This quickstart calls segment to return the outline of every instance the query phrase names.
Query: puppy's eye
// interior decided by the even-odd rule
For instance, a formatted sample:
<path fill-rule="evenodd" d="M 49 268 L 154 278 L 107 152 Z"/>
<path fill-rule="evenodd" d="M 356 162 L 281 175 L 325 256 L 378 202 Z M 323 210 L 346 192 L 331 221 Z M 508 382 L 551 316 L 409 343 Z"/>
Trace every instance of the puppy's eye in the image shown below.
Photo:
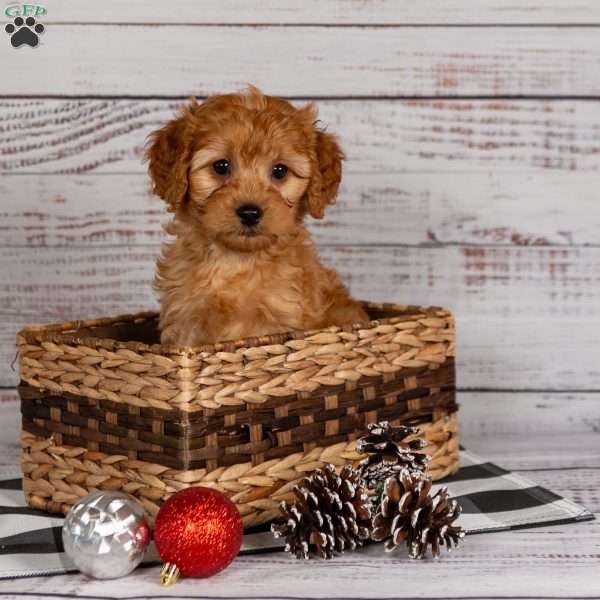
<path fill-rule="evenodd" d="M 284 178 L 286 175 L 288 171 L 288 167 L 283 164 L 279 163 L 275 165 L 274 165 L 272 169 L 272 176 L 276 179 L 280 180 Z"/>
<path fill-rule="evenodd" d="M 230 164 L 228 160 L 224 159 L 216 160 L 212 165 L 213 169 L 217 174 L 222 176 L 229 174 L 230 170 Z"/>

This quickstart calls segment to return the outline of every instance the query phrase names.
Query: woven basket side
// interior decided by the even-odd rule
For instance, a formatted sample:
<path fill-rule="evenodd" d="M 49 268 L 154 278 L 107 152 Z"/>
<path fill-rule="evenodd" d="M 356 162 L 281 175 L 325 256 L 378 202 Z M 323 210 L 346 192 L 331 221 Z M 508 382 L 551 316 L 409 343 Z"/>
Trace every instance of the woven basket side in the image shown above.
<path fill-rule="evenodd" d="M 196 485 L 208 486 L 222 491 L 232 499 L 243 516 L 245 527 L 250 527 L 270 521 L 277 516 L 279 501 L 291 498 L 292 487 L 306 474 L 331 462 L 339 467 L 348 463 L 356 464 L 362 457 L 355 451 L 355 441 L 344 442 L 328 447 L 316 447 L 306 453 L 297 453 L 282 459 L 274 459 L 255 466 L 250 462 L 213 470 L 176 470 L 157 464 L 132 459 L 124 455 L 111 455 L 78 447 L 57 445 L 53 438 L 41 438 L 26 432 L 22 435 L 24 486 L 25 496 L 30 507 L 57 513 L 66 513 L 78 499 L 97 489 L 110 490 L 121 490 L 131 494 L 140 501 L 150 516 L 155 516 L 162 502 L 178 490 Z M 458 468 L 458 432 L 456 414 L 449 414 L 439 411 L 432 422 L 420 424 L 421 434 L 429 441 L 425 451 L 431 456 L 430 473 L 435 480 L 455 473 Z"/>
<path fill-rule="evenodd" d="M 23 333 L 17 338 L 21 379 L 32 386 L 57 393 L 69 393 L 86 397 L 127 403 L 133 406 L 168 409 L 175 406 L 184 411 L 213 411 L 230 406 L 264 405 L 270 399 L 311 393 L 322 387 L 354 389 L 364 377 L 376 377 L 400 371 L 436 369 L 454 355 L 454 324 L 451 314 L 441 309 L 428 310 L 361 326 L 345 328 L 334 327 L 282 343 L 238 348 L 234 351 L 169 353 L 162 346 L 133 348 L 117 346 L 112 350 L 99 342 L 94 346 L 73 339 L 54 340 Z"/>
<path fill-rule="evenodd" d="M 449 359 L 438 368 L 412 373 L 389 373 L 379 377 L 362 379 L 360 387 L 321 388 L 313 393 L 280 398 L 274 397 L 260 405 L 224 406 L 210 415 L 173 408 L 168 409 L 134 406 L 124 403 L 63 393 L 45 392 L 25 384 L 19 387 L 24 430 L 40 437 L 53 437 L 57 445 L 79 446 L 112 454 L 126 454 L 131 459 L 138 459 L 178 469 L 215 468 L 250 461 L 256 464 L 271 459 L 351 440 L 371 422 L 400 419 L 412 422 L 428 421 L 437 410 L 456 411 L 453 360 Z"/>

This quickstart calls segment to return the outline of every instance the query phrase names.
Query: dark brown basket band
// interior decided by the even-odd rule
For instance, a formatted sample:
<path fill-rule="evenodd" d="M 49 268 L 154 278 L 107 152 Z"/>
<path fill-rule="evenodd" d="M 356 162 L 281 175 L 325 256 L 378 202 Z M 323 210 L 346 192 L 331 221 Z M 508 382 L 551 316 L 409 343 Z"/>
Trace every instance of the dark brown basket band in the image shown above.
<path fill-rule="evenodd" d="M 253 410 L 230 407 L 218 409 L 213 416 L 191 419 L 190 413 L 175 408 L 170 410 L 140 407 L 99 399 L 42 391 L 25 384 L 20 386 L 24 430 L 42 438 L 52 436 L 58 445 L 65 444 L 165 465 L 175 469 L 217 468 L 251 461 L 255 464 L 265 461 L 351 440 L 369 423 L 382 420 L 420 422 L 431 421 L 434 415 L 448 414 L 456 410 L 454 387 L 454 365 L 451 359 L 434 371 L 426 370 L 413 377 L 389 374 L 363 382 L 354 389 L 327 390 L 327 394 L 313 394 L 304 398 L 296 396 L 274 399 Z"/>

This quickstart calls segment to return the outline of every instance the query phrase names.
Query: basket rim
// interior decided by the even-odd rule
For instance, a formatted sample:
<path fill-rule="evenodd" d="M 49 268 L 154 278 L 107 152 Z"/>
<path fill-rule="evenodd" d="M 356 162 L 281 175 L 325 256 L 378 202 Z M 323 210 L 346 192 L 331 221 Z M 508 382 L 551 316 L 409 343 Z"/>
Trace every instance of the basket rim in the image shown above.
<path fill-rule="evenodd" d="M 159 311 L 143 311 L 112 316 L 41 325 L 29 325 L 21 329 L 17 334 L 17 344 L 20 337 L 26 342 L 47 342 L 59 344 L 82 345 L 92 348 L 102 348 L 110 351 L 127 350 L 165 355 L 191 356 L 203 353 L 234 352 L 241 349 L 263 346 L 284 344 L 291 340 L 301 340 L 325 332 L 354 332 L 372 329 L 382 325 L 395 323 L 412 319 L 420 315 L 424 318 L 433 317 L 453 317 L 450 310 L 440 307 L 359 301 L 365 309 L 392 311 L 400 313 L 396 316 L 339 326 L 331 326 L 319 329 L 291 331 L 257 337 L 251 337 L 194 346 L 182 346 L 158 343 L 152 344 L 136 341 L 124 341 L 90 335 L 74 336 L 75 332 L 80 329 L 154 320 L 159 317 Z"/>

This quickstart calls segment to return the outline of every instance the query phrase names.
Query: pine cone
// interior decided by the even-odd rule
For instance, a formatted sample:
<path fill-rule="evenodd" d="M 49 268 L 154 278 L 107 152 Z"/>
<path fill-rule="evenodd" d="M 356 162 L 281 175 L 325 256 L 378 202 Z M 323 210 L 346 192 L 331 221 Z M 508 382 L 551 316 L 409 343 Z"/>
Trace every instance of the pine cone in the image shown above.
<path fill-rule="evenodd" d="M 440 547 L 445 545 L 449 552 L 454 544 L 455 548 L 465 534 L 463 528 L 452 525 L 462 511 L 456 501 L 450 499 L 447 488 L 442 488 L 432 497 L 430 493 L 432 483 L 430 478 L 420 476 L 405 469 L 398 475 L 391 477 L 385 482 L 382 500 L 378 511 L 373 520 L 373 529 L 371 537 L 375 541 L 385 541 L 386 551 L 392 551 L 404 541 L 408 547 L 410 558 L 422 559 L 426 554 L 429 546 L 434 558 L 439 557 Z"/>
<path fill-rule="evenodd" d="M 271 528 L 275 537 L 284 537 L 286 541 L 286 551 L 300 558 L 307 559 L 314 554 L 326 559 L 332 558 L 335 553 L 343 553 L 345 549 L 353 550 L 358 546 L 362 546 L 370 534 L 370 520 L 369 501 L 358 472 L 349 466 L 344 466 L 338 476 L 334 466 L 328 463 L 322 470 L 318 470 L 301 480 L 293 490 L 296 500 L 293 504 L 282 502 L 280 508 L 283 518 L 280 522 L 274 523 Z"/>
<path fill-rule="evenodd" d="M 362 454 L 367 453 L 368 457 L 359 463 L 359 471 L 368 488 L 375 488 L 381 482 L 407 468 L 411 471 L 421 473 L 425 471 L 429 458 L 425 453 L 417 452 L 426 446 L 426 441 L 421 438 L 404 441 L 407 437 L 417 435 L 418 428 L 406 426 L 393 427 L 386 421 L 367 425 L 369 433 L 357 441 L 357 451 Z"/>

